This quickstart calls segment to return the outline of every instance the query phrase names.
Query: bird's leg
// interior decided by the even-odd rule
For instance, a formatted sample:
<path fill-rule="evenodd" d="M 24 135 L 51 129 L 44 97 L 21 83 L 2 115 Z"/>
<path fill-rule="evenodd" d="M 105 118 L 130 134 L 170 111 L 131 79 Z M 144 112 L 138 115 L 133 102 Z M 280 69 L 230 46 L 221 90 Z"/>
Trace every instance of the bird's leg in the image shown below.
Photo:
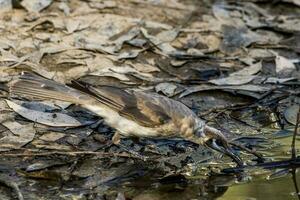
<path fill-rule="evenodd" d="M 115 132 L 112 138 L 112 140 L 113 144 L 118 145 L 120 144 L 121 140 L 121 136 L 119 132 Z"/>
<path fill-rule="evenodd" d="M 141 159 L 142 160 L 146 161 L 148 157 L 144 156 L 139 153 L 135 151 L 130 149 L 124 145 L 121 144 L 121 135 L 117 130 L 112 138 L 112 143 L 117 146 L 119 147 L 126 152 L 132 155 Z"/>

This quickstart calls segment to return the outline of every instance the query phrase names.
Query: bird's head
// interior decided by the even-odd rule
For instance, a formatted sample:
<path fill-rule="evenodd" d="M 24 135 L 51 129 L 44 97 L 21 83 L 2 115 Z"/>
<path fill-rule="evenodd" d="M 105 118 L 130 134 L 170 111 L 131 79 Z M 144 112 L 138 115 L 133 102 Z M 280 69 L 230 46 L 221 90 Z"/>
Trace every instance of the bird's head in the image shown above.
<path fill-rule="evenodd" d="M 233 159 L 237 164 L 239 166 L 243 166 L 243 162 L 241 158 L 237 155 L 235 154 L 233 150 L 230 146 L 228 142 L 228 140 L 222 133 L 222 132 L 214 128 L 207 125 L 204 125 L 201 129 L 197 129 L 195 133 L 196 137 L 196 141 L 195 142 L 204 146 L 206 146 L 210 148 L 226 155 Z"/>

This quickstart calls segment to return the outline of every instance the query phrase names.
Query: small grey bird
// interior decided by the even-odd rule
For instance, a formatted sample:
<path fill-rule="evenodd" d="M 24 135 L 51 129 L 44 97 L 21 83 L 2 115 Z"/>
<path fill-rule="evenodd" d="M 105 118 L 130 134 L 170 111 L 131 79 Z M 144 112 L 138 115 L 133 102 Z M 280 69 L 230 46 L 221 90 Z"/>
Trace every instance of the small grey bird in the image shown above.
<path fill-rule="evenodd" d="M 127 137 L 164 138 L 179 137 L 192 142 L 211 148 L 232 158 L 239 166 L 244 165 L 239 156 L 234 153 L 230 146 L 226 137 L 218 130 L 205 124 L 195 113 L 182 103 L 158 94 L 133 91 L 126 91 L 119 88 L 108 86 L 95 87 L 87 86 L 74 81 L 74 86 L 68 86 L 29 72 L 23 72 L 19 79 L 10 88 L 11 94 L 42 99 L 50 99 L 64 101 L 77 104 L 89 110 L 102 117 L 108 125 L 117 130 L 112 141 L 117 144 L 120 139 L 120 135 Z"/>

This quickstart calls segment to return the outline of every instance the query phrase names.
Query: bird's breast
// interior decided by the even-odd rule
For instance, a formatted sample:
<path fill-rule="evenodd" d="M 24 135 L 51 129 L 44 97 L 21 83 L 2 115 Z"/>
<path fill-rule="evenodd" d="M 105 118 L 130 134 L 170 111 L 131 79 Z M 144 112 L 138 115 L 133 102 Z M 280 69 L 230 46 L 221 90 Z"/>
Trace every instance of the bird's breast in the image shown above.
<path fill-rule="evenodd" d="M 127 118 L 122 116 L 117 112 L 105 106 L 99 105 L 85 105 L 84 107 L 89 110 L 102 117 L 107 124 L 118 131 L 124 136 L 129 137 L 135 136 L 136 137 L 169 137 L 170 133 L 167 133 L 170 128 L 168 128 L 168 125 L 164 125 L 161 127 L 146 127 L 139 124 L 133 120 Z"/>

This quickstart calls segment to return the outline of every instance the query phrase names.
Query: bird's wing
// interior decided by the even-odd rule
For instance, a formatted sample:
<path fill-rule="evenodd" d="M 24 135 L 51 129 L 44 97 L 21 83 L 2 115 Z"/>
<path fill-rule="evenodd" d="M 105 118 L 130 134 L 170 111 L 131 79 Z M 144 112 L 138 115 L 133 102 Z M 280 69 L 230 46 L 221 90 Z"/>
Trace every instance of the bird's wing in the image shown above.
<path fill-rule="evenodd" d="M 155 103 L 152 98 L 149 98 L 149 96 L 140 94 L 135 92 L 128 92 L 122 89 L 116 87 L 108 86 L 95 87 L 82 85 L 82 83 L 74 82 L 72 86 L 73 87 L 94 96 L 103 104 L 117 111 L 121 115 L 125 117 L 133 120 L 139 124 L 144 126 L 151 127 L 162 125 L 169 122 L 171 119 L 167 113 L 165 108 L 161 105 Z"/>

